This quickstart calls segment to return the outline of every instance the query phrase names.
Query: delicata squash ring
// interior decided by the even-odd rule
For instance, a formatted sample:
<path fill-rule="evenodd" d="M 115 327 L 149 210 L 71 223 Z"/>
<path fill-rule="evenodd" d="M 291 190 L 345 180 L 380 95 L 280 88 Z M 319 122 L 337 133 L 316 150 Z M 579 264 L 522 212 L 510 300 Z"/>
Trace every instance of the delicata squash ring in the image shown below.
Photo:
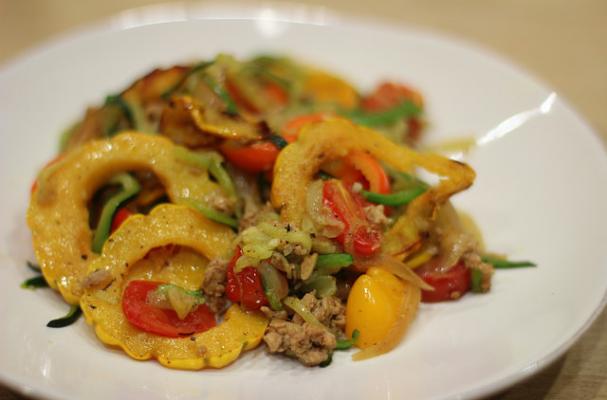
<path fill-rule="evenodd" d="M 130 170 L 145 169 L 154 172 L 165 187 L 169 198 L 173 203 L 199 202 L 204 205 L 212 204 L 213 200 L 226 197 L 221 188 L 209 178 L 207 171 L 191 165 L 179 159 L 176 149 L 181 149 L 166 138 L 134 132 L 125 132 L 111 139 L 89 142 L 66 154 L 60 161 L 44 170 L 39 176 L 37 188 L 32 196 L 27 215 L 28 223 L 32 232 L 35 254 L 46 280 L 52 288 L 58 289 L 68 303 L 77 304 L 82 292 L 81 281 L 89 263 L 99 256 L 91 251 L 92 234 L 89 224 L 88 203 L 98 188 L 117 173 Z"/>
<path fill-rule="evenodd" d="M 417 240 L 416 221 L 421 218 L 432 217 L 436 211 L 436 207 L 444 202 L 452 195 L 467 188 L 474 182 L 475 172 L 468 165 L 433 154 L 422 154 L 394 143 L 381 134 L 365 127 L 358 126 L 347 120 L 340 118 L 330 118 L 319 122 L 311 123 L 302 129 L 297 141 L 289 145 L 279 154 L 274 167 L 274 179 L 272 187 L 271 196 L 273 206 L 281 210 L 281 219 L 300 227 L 306 211 L 306 192 L 311 182 L 324 162 L 345 157 L 352 150 L 365 151 L 399 171 L 410 172 L 416 167 L 420 167 L 441 177 L 440 183 L 415 199 L 409 205 L 406 212 L 387 233 L 384 240 L 384 251 L 388 254 L 397 254 Z"/>
<path fill-rule="evenodd" d="M 189 247 L 210 259 L 229 255 L 235 234 L 228 228 L 210 221 L 197 212 L 185 206 L 167 204 L 158 206 L 147 216 L 139 214 L 126 220 L 104 245 L 102 255 L 90 263 L 89 272 L 99 274 L 99 271 L 107 271 L 110 284 L 100 284 L 96 287 L 86 288 L 80 304 L 87 322 L 94 326 L 97 335 L 101 341 L 109 345 L 121 347 L 128 355 L 139 360 L 154 358 L 167 367 L 193 370 L 208 367 L 220 368 L 234 361 L 242 351 L 254 348 L 260 343 L 267 325 L 267 319 L 259 314 L 247 313 L 234 304 L 224 316 L 224 321 L 215 328 L 183 338 L 170 338 L 143 332 L 130 325 L 123 313 L 121 303 L 123 290 L 126 285 L 129 268 L 146 256 L 150 250 L 171 244 Z"/>

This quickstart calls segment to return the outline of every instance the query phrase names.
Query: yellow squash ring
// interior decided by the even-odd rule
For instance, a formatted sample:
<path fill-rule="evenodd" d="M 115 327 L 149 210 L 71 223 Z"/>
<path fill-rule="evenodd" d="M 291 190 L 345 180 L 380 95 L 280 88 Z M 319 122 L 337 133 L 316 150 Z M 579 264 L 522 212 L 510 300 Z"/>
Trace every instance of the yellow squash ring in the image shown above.
<path fill-rule="evenodd" d="M 207 331 L 185 338 L 167 338 L 143 332 L 130 325 L 122 312 L 121 299 L 129 268 L 154 248 L 174 244 L 192 248 L 209 259 L 228 256 L 235 234 L 228 228 L 208 220 L 190 208 L 168 204 L 156 207 L 148 216 L 137 215 L 126 220 L 104 245 L 102 255 L 91 263 L 89 272 L 107 271 L 111 279 L 110 286 L 87 288 L 81 299 L 81 307 L 88 323 L 95 327 L 95 331 L 100 340 L 109 345 L 120 347 L 133 358 L 140 360 L 155 358 L 166 367 L 186 369 L 200 369 L 206 367 L 220 368 L 234 361 L 242 351 L 256 347 L 260 342 L 267 324 L 267 319 L 261 315 L 245 313 L 236 304 L 229 309 L 220 325 Z"/>
<path fill-rule="evenodd" d="M 303 128 L 298 140 L 281 151 L 274 166 L 274 178 L 271 195 L 273 207 L 281 209 L 281 219 L 296 225 L 300 225 L 306 212 L 306 192 L 313 178 L 324 162 L 345 157 L 349 152 L 355 150 L 368 152 L 377 159 L 402 172 L 410 172 L 416 167 L 420 167 L 447 179 L 441 179 L 438 185 L 432 188 L 417 198 L 408 206 L 407 211 L 386 234 L 383 247 L 389 254 L 394 254 L 410 244 L 412 234 L 409 229 L 413 220 L 419 217 L 425 217 L 434 212 L 436 206 L 443 203 L 453 194 L 468 188 L 474 180 L 475 172 L 465 164 L 434 154 L 422 154 L 394 143 L 381 134 L 370 129 L 356 125 L 342 118 L 334 118 L 310 124 Z"/>
<path fill-rule="evenodd" d="M 69 153 L 58 163 L 48 168 L 38 177 L 38 188 L 32 195 L 27 217 L 32 233 L 35 253 L 44 275 L 51 287 L 58 289 L 67 302 L 77 305 L 81 292 L 81 280 L 90 261 L 98 256 L 91 251 L 92 233 L 89 226 L 88 203 L 98 188 L 117 173 L 130 170 L 146 169 L 155 173 L 163 184 L 171 201 L 177 203 L 189 200 L 196 200 L 208 205 L 213 199 L 224 195 L 218 185 L 210 180 L 206 171 L 195 168 L 184 163 L 175 156 L 177 146 L 164 137 L 131 132 L 118 135 L 110 140 L 93 141 L 85 144 Z"/>

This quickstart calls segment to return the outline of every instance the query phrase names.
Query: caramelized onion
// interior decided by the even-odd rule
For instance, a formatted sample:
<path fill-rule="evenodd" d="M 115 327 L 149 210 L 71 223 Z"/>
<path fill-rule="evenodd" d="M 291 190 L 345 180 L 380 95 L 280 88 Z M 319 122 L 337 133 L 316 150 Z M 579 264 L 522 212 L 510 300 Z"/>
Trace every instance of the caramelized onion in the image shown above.
<path fill-rule="evenodd" d="M 392 273 L 402 280 L 418 288 L 425 290 L 433 291 L 434 288 L 421 279 L 412 269 L 408 267 L 402 262 L 390 256 L 384 255 L 368 260 L 361 260 L 357 262 L 358 269 L 366 270 L 372 266 L 376 266 L 384 269 Z"/>

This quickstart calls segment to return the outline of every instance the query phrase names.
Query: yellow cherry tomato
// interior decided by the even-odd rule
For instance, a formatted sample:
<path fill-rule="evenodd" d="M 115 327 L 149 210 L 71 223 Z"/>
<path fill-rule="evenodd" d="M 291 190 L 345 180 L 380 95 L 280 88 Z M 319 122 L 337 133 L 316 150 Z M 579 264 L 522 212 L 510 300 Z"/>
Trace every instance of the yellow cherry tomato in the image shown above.
<path fill-rule="evenodd" d="M 371 267 L 356 280 L 349 294 L 346 310 L 346 333 L 349 337 L 356 328 L 361 333 L 356 345 L 360 348 L 366 348 L 380 342 L 387 334 L 398 318 L 401 305 L 405 290 L 405 285 L 395 276 L 383 269 L 376 267 Z"/>

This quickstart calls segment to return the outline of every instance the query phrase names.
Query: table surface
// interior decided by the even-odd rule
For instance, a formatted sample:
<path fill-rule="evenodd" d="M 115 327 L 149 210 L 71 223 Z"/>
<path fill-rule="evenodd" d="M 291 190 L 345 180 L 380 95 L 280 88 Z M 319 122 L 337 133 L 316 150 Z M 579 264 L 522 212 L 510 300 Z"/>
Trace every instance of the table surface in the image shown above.
<path fill-rule="evenodd" d="M 481 44 L 512 59 L 564 96 L 593 126 L 605 143 L 607 139 L 607 6 L 606 0 L 580 0 L 573 2 L 566 0 L 512 0 L 499 2 L 479 0 L 443 1 L 376 0 L 372 2 L 345 0 L 324 1 L 320 0 L 305 0 L 300 2 L 315 5 L 324 5 L 337 11 L 360 16 L 367 16 L 397 24 L 419 26 L 458 36 Z M 41 43 L 58 34 L 127 9 L 158 2 L 147 0 L 108 0 L 93 2 L 74 0 L 0 0 L 0 64 L 30 47 Z M 607 309 L 568 353 L 536 376 L 492 398 L 496 400 L 566 399 L 570 400 L 607 399 Z M 25 398 L 0 385 L 0 400 L 16 400 Z"/>

